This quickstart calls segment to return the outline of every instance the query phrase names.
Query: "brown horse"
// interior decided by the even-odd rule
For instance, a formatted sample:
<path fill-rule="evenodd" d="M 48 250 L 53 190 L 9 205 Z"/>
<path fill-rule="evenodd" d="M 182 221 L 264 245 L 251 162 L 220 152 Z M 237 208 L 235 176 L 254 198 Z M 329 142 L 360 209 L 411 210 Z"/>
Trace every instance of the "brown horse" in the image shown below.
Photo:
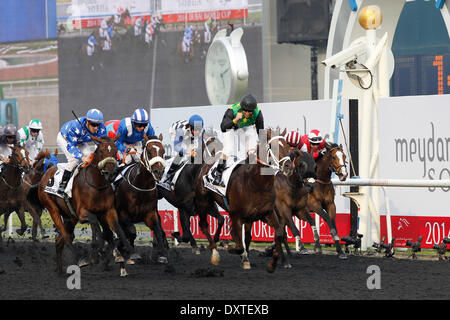
<path fill-rule="evenodd" d="M 29 172 L 31 165 L 28 155 L 28 151 L 22 147 L 15 146 L 11 148 L 12 152 L 9 157 L 9 161 L 2 164 L 3 169 L 0 173 L 0 216 L 4 213 L 4 226 L 0 228 L 0 242 L 1 240 L 1 233 L 7 229 L 7 222 L 11 213 L 15 211 L 20 219 L 21 225 L 21 229 L 16 231 L 19 235 L 23 235 L 27 228 L 24 211 L 25 209 L 22 197 L 18 197 L 17 195 L 24 195 L 24 186 L 22 182 L 22 174 Z"/>
<path fill-rule="evenodd" d="M 80 266 L 87 265 L 86 261 L 80 260 L 75 248 L 72 243 L 74 236 L 74 228 L 77 223 L 90 223 L 93 230 L 93 249 L 103 246 L 103 241 L 98 223 L 99 221 L 104 228 L 109 227 L 116 233 L 127 251 L 131 252 L 131 247 L 118 221 L 118 217 L 114 205 L 114 194 L 111 185 L 111 180 L 115 175 L 117 164 L 116 156 L 117 152 L 115 141 L 118 137 L 113 140 L 107 136 L 101 138 L 91 137 L 98 145 L 92 156 L 91 162 L 82 166 L 73 181 L 72 198 L 63 199 L 56 195 L 44 192 L 45 188 L 57 170 L 56 166 L 47 171 L 42 178 L 37 188 L 39 201 L 48 211 L 59 233 L 56 239 L 57 267 L 56 271 L 62 274 L 62 253 L 65 244 L 70 249 L 75 260 Z M 127 274 L 121 264 L 121 275 Z M 33 197 L 32 193 L 34 187 L 30 189 L 29 197 Z M 67 206 L 66 201 L 70 204 L 71 208 Z M 111 248 L 115 244 L 109 243 Z M 99 239 L 95 238 L 99 234 Z"/>
<path fill-rule="evenodd" d="M 38 184 L 46 170 L 50 169 L 53 165 L 51 162 L 46 165 L 46 161 L 51 158 L 51 153 L 47 150 L 43 151 L 40 151 L 34 160 L 33 166 L 29 172 L 23 176 L 23 183 L 24 194 L 19 195 L 22 197 L 22 201 L 24 201 L 25 210 L 30 213 L 33 218 L 32 233 L 32 237 L 33 241 L 37 241 L 37 228 L 40 227 L 42 239 L 47 238 L 44 228 L 42 226 L 41 218 L 42 212 L 44 208 L 42 206 L 36 207 L 31 204 L 28 200 L 26 196 L 28 192 L 31 187 Z M 56 149 L 53 155 L 56 157 L 59 151 Z"/>
<path fill-rule="evenodd" d="M 158 196 L 157 183 L 161 178 L 164 172 L 165 165 L 164 156 L 165 151 L 162 142 L 162 134 L 159 138 L 153 137 L 149 138 L 144 134 L 145 146 L 140 158 L 140 162 L 132 164 L 129 169 L 125 172 L 124 177 L 119 183 L 115 191 L 116 207 L 119 217 L 119 222 L 131 244 L 134 248 L 134 241 L 136 237 L 136 230 L 133 224 L 144 222 L 149 229 L 154 232 L 155 243 L 159 251 L 153 250 L 152 256 L 158 256 L 158 262 L 163 263 L 167 263 L 168 246 L 164 231 L 161 226 L 160 219 L 157 208 Z"/>
<path fill-rule="evenodd" d="M 297 150 L 290 153 L 293 160 L 294 172 L 291 176 L 287 176 L 280 173 L 276 175 L 275 183 L 276 195 L 275 209 L 281 225 L 284 231 L 286 226 L 290 228 L 294 236 L 299 240 L 300 234 L 294 224 L 292 218 L 294 215 L 301 219 L 307 220 L 310 224 L 314 225 L 314 221 L 307 210 L 308 193 L 313 189 L 310 183 L 310 178 L 316 178 L 316 166 L 314 160 L 310 154 Z M 287 241 L 287 236 L 285 232 L 283 241 L 289 257 L 291 254 Z M 282 257 L 283 263 L 286 268 L 290 267 L 289 261 L 283 253 Z M 302 247 L 300 252 L 304 254 L 306 249 Z M 314 228 L 316 240 L 317 232 Z"/>
<path fill-rule="evenodd" d="M 338 235 L 335 221 L 336 213 L 336 206 L 334 202 L 335 191 L 331 181 L 331 174 L 335 172 L 341 181 L 345 181 L 348 175 L 348 172 L 346 168 L 346 158 L 341 145 L 333 144 L 326 144 L 326 152 L 316 159 L 317 171 L 317 178 L 314 187 L 314 191 L 308 195 L 308 201 L 307 205 L 310 212 L 314 212 L 323 218 L 328 224 L 336 246 L 336 250 L 339 258 L 344 259 L 348 258 L 343 252 L 339 243 L 340 239 Z"/>
<path fill-rule="evenodd" d="M 274 272 L 281 249 L 281 243 L 283 236 L 283 232 L 274 209 L 276 196 L 274 183 L 276 171 L 280 170 L 284 175 L 291 175 L 293 171 L 292 162 L 289 156 L 290 149 L 284 138 L 285 130 L 281 135 L 272 137 L 272 132 L 269 128 L 267 132 L 268 143 L 258 146 L 258 155 L 262 155 L 262 161 L 254 153 L 250 153 L 245 164 L 238 165 L 231 174 L 227 190 L 226 199 L 204 187 L 203 177 L 209 170 L 212 165 L 204 165 L 201 170 L 196 183 L 196 207 L 199 213 L 199 226 L 210 242 L 208 247 L 212 252 L 211 262 L 218 266 L 220 258 L 215 243 L 208 231 L 208 224 L 206 218 L 207 211 L 212 206 L 214 201 L 223 208 L 228 208 L 229 215 L 231 220 L 231 234 L 236 246 L 227 248 L 229 252 L 241 255 L 243 269 L 251 269 L 247 254 L 251 239 L 251 226 L 254 221 L 261 220 L 267 223 L 275 229 L 275 249 L 272 259 L 267 268 L 267 272 Z M 244 233 L 245 228 L 245 241 L 242 237 Z"/>

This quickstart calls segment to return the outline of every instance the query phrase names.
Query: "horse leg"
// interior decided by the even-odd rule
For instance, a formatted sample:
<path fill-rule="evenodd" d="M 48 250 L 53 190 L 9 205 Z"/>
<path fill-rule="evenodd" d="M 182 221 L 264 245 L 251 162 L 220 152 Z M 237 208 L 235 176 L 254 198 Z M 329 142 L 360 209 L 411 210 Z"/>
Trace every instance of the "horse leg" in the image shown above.
<path fill-rule="evenodd" d="M 218 224 L 216 232 L 214 236 L 214 242 L 216 242 L 217 243 L 220 239 L 220 235 L 223 225 L 225 221 L 224 217 L 221 215 L 218 209 L 216 204 L 214 203 L 211 208 L 210 211 L 210 215 L 218 220 L 217 221 Z"/>
<path fill-rule="evenodd" d="M 283 229 L 280 224 L 277 216 L 274 210 L 268 215 L 267 215 L 265 219 L 270 226 L 275 229 L 275 248 L 272 257 L 272 261 L 268 263 L 267 270 L 270 274 L 274 272 L 282 249 L 281 247 L 281 243 L 283 239 Z"/>
<path fill-rule="evenodd" d="M 59 235 L 55 238 L 56 250 L 56 263 L 57 265 L 56 272 L 61 275 L 63 274 L 62 265 L 62 254 L 65 244 L 71 251 L 73 256 L 73 260 L 77 264 L 79 260 L 79 256 L 77 252 L 72 243 L 73 239 L 73 231 L 77 222 L 69 218 L 63 222 L 58 210 L 53 216 L 49 210 L 55 225 L 59 232 Z"/>
<path fill-rule="evenodd" d="M 25 218 L 25 214 L 23 205 L 22 205 L 17 212 L 16 212 L 18 216 L 21 223 L 21 227 L 19 230 L 15 230 L 17 231 L 15 232 L 21 236 L 24 234 L 28 227 L 27 226 Z"/>
<path fill-rule="evenodd" d="M 206 211 L 205 212 L 199 213 L 199 226 L 203 234 L 206 236 L 209 243 L 208 248 L 212 251 L 211 262 L 213 264 L 217 266 L 220 262 L 220 256 L 215 242 L 212 238 L 209 232 L 209 230 Z"/>
<path fill-rule="evenodd" d="M 116 210 L 113 207 L 106 212 L 105 219 L 110 228 L 118 235 L 119 239 L 123 246 L 124 247 L 125 259 L 126 261 L 129 257 L 129 255 L 132 250 L 131 246 L 122 228 L 120 227 Z M 128 275 L 126 270 L 125 267 L 125 263 L 121 261 L 120 266 L 120 276 L 123 277 Z"/>
<path fill-rule="evenodd" d="M 252 223 L 244 223 L 242 227 L 242 233 L 244 248 L 243 247 L 243 252 L 241 255 L 241 267 L 246 270 L 251 269 L 251 265 L 248 257 L 248 253 L 251 240 L 251 231 Z"/>
<path fill-rule="evenodd" d="M 328 215 L 330 219 L 330 225 L 329 223 L 330 228 L 330 232 L 335 242 L 337 254 L 338 254 L 338 258 L 343 259 L 347 259 L 347 257 L 343 251 L 342 250 L 340 243 L 340 237 L 338 236 L 335 219 L 336 215 L 336 207 L 334 203 L 334 202 L 328 204 L 327 209 Z"/>
<path fill-rule="evenodd" d="M 164 231 L 161 226 L 159 216 L 157 210 L 146 213 L 144 221 L 147 227 L 153 231 L 156 239 L 158 259 L 157 260 L 158 263 L 167 264 L 169 259 L 167 257 L 168 253 L 168 248 L 165 247 L 165 242 L 163 236 Z M 151 256 L 155 256 L 153 252 Z M 155 250 L 155 247 L 152 249 Z"/>

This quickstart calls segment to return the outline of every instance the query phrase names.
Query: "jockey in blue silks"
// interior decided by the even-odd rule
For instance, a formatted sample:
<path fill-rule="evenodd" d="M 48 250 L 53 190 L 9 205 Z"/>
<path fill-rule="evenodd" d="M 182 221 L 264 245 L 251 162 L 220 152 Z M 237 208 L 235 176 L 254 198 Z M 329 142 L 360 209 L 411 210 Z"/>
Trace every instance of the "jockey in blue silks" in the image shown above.
<path fill-rule="evenodd" d="M 165 181 L 170 184 L 173 190 L 173 185 L 172 180 L 176 172 L 184 162 L 183 160 L 187 157 L 192 158 L 197 158 L 193 160 L 195 161 L 199 156 L 201 161 L 203 141 L 204 126 L 204 122 L 201 116 L 197 115 L 192 115 L 189 119 L 188 123 L 182 126 L 177 129 L 174 141 L 174 148 L 177 153 L 167 173 Z"/>
<path fill-rule="evenodd" d="M 106 128 L 103 122 L 103 115 L 101 111 L 95 108 L 88 111 L 85 117 L 81 117 L 78 122 L 77 119 L 66 122 L 61 128 L 57 136 L 57 145 L 61 148 L 67 159 L 67 161 L 61 182 L 58 191 L 59 194 L 63 194 L 73 170 L 76 168 L 81 161 L 88 162 L 88 156 L 95 151 L 96 146 L 90 136 L 94 136 L 99 138 L 107 135 Z"/>
<path fill-rule="evenodd" d="M 127 164 L 131 162 L 131 160 L 139 161 L 140 156 L 143 150 L 144 132 L 149 138 L 155 135 L 154 130 L 149 120 L 149 116 L 146 110 L 139 108 L 134 111 L 131 117 L 128 117 L 121 120 L 116 135 L 121 134 L 116 142 L 120 158 Z M 125 155 L 125 160 L 123 159 Z"/>

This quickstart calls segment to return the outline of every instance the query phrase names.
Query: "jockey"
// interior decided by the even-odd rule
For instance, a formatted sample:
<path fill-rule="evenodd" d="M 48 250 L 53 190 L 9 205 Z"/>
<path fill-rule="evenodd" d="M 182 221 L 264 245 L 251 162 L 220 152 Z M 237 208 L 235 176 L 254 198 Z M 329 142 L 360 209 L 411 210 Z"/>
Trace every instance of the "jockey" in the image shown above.
<path fill-rule="evenodd" d="M 42 149 L 44 143 L 44 139 L 42 131 L 42 124 L 38 119 L 34 119 L 30 121 L 28 126 L 25 126 L 18 130 L 20 140 L 20 144 L 28 151 L 31 162 L 34 162 L 35 158 Z"/>
<path fill-rule="evenodd" d="M 312 155 L 314 159 L 318 158 L 320 154 L 326 150 L 325 146 L 326 142 L 322 137 L 322 135 L 319 130 L 315 129 L 310 131 L 310 133 L 302 136 L 298 131 L 292 131 L 287 134 L 286 139 L 287 143 L 292 147 L 297 148 L 304 152 L 306 152 Z"/>
<path fill-rule="evenodd" d="M 185 29 L 183 40 L 182 43 L 182 51 L 186 53 L 186 52 L 190 52 L 190 46 L 192 42 L 193 30 L 193 26 L 191 26 Z"/>
<path fill-rule="evenodd" d="M 182 126 L 177 129 L 176 134 L 174 141 L 174 148 L 177 153 L 167 173 L 166 182 L 170 183 L 173 189 L 172 180 L 176 171 L 179 169 L 183 161 L 182 161 L 185 156 L 189 156 L 191 159 L 196 157 L 197 155 L 201 156 L 202 152 L 204 127 L 204 122 L 201 116 L 197 115 L 192 115 L 189 119 L 188 123 Z"/>
<path fill-rule="evenodd" d="M 105 136 L 106 136 L 106 129 L 103 123 L 103 115 L 101 111 L 95 108 L 88 111 L 85 117 L 81 117 L 79 120 L 72 120 L 65 123 L 61 128 L 57 136 L 57 145 L 62 149 L 67 159 L 67 161 L 61 182 L 58 191 L 59 194 L 63 194 L 71 175 L 73 171 L 81 161 L 88 162 L 89 160 L 88 156 L 95 151 L 95 144 L 92 143 L 91 135 L 99 138 Z"/>
<path fill-rule="evenodd" d="M 140 36 L 142 32 L 143 19 L 142 17 L 138 17 L 140 18 L 136 19 L 134 29 L 134 33 L 135 37 L 136 37 Z"/>
<path fill-rule="evenodd" d="M 94 34 L 95 33 L 91 33 L 90 37 L 88 39 L 87 54 L 88 56 L 92 56 L 94 54 L 95 50 L 95 46 L 98 46 L 99 44 Z"/>
<path fill-rule="evenodd" d="M 154 33 L 154 28 L 152 23 L 148 23 L 145 29 L 145 42 L 148 44 L 150 44 L 152 40 L 152 37 Z"/>
<path fill-rule="evenodd" d="M 116 135 L 120 122 L 120 120 L 110 120 L 104 123 L 107 131 L 107 135 L 112 139 L 114 139 Z"/>
<path fill-rule="evenodd" d="M 0 131 L 0 160 L 2 163 L 8 163 L 9 161 L 9 156 L 11 152 L 10 146 L 18 146 L 19 144 L 19 139 L 16 126 L 12 124 L 8 124 L 1 130 Z"/>
<path fill-rule="evenodd" d="M 206 43 L 210 43 L 211 41 L 211 34 L 210 27 L 212 23 L 212 21 L 211 16 L 209 19 L 205 21 L 204 25 L 205 29 L 204 36 L 204 42 Z"/>
<path fill-rule="evenodd" d="M 120 24 L 121 20 L 121 19 L 122 14 L 124 11 L 122 7 L 119 7 L 113 17 L 114 23 L 115 24 Z"/>
<path fill-rule="evenodd" d="M 222 159 L 223 161 L 218 164 L 213 185 L 224 186 L 222 179 L 222 174 L 226 166 L 227 157 L 233 154 L 234 150 L 234 144 L 235 136 L 239 131 L 243 131 L 248 144 L 246 152 L 256 151 L 259 130 L 264 129 L 264 122 L 262 113 L 260 109 L 257 105 L 257 101 L 251 94 L 247 94 L 242 99 L 240 103 L 236 103 L 228 108 L 224 115 L 221 124 L 221 128 L 224 140 L 223 142 Z"/>
<path fill-rule="evenodd" d="M 116 135 L 121 134 L 116 142 L 119 154 L 124 162 L 128 165 L 133 160 L 138 161 L 143 150 L 144 132 L 149 137 L 156 135 L 150 122 L 148 113 L 143 109 L 139 108 L 134 111 L 131 117 L 128 117 L 121 120 Z M 135 150 L 131 150 L 133 146 Z M 128 152 L 133 151 L 133 154 Z"/>

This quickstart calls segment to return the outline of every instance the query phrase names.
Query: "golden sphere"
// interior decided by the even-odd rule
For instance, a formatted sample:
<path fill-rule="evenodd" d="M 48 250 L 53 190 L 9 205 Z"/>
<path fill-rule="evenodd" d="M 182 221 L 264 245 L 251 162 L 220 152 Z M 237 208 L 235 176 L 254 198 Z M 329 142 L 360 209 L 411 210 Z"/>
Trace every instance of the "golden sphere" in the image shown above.
<path fill-rule="evenodd" d="M 375 5 L 369 5 L 367 6 L 362 8 L 359 13 L 358 15 L 358 19 L 360 26 L 366 30 L 374 30 L 378 28 L 381 24 L 382 22 L 382 13 L 379 7 Z"/>

